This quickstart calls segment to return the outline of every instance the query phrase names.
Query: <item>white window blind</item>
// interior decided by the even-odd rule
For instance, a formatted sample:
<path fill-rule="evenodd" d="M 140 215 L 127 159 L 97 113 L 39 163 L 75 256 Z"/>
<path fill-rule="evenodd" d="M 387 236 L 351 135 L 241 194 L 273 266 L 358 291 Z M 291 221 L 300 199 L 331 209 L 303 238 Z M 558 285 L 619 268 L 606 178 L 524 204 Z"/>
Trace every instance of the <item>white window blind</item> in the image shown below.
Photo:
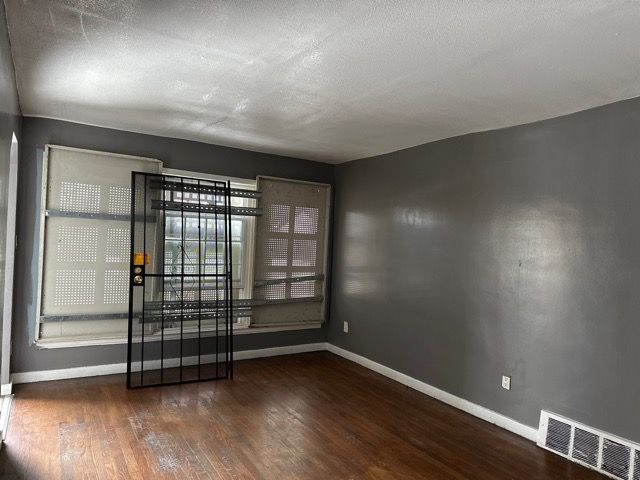
<path fill-rule="evenodd" d="M 36 340 L 43 342 L 81 338 L 96 338 L 118 336 L 126 337 L 128 302 L 131 182 L 131 171 L 161 172 L 162 164 L 158 160 L 48 145 L 45 152 L 43 175 L 44 190 L 41 226 L 41 253 L 39 314 Z"/>
<path fill-rule="evenodd" d="M 258 177 L 257 188 L 263 193 L 259 202 L 264 214 L 257 218 L 256 233 L 254 299 L 259 301 L 254 309 L 253 324 L 257 325 L 314 322 L 324 322 L 327 258 L 328 221 L 331 191 L 329 185 L 266 177 Z M 305 277 L 304 281 L 295 281 L 301 277 Z M 265 300 L 264 305 L 260 305 L 259 300 Z"/>

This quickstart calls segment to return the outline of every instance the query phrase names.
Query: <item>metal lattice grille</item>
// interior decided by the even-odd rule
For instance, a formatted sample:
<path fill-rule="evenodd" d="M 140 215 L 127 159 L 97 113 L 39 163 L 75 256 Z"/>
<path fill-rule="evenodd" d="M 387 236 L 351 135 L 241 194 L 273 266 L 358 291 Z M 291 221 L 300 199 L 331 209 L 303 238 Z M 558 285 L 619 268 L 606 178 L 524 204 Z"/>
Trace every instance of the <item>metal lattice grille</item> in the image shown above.
<path fill-rule="evenodd" d="M 640 450 L 635 450 L 634 467 L 634 469 L 633 480 L 640 480 Z"/>

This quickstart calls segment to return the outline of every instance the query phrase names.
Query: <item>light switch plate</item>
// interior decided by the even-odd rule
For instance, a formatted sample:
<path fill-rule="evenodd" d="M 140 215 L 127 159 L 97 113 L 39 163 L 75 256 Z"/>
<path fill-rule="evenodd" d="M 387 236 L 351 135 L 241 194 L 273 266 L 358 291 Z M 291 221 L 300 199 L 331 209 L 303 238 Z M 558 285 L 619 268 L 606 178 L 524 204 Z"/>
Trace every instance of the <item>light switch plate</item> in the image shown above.
<path fill-rule="evenodd" d="M 344 321 L 343 324 L 343 331 L 344 333 L 348 333 L 349 331 L 349 325 L 347 321 Z"/>
<path fill-rule="evenodd" d="M 502 388 L 506 389 L 507 390 L 511 390 L 511 377 L 509 376 L 502 376 Z"/>

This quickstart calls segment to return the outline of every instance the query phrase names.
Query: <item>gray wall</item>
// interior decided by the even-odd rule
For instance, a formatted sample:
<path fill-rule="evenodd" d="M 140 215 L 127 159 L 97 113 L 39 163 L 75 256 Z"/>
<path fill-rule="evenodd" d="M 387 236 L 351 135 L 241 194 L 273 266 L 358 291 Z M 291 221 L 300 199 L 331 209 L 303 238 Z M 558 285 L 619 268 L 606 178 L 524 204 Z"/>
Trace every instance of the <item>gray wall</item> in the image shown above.
<path fill-rule="evenodd" d="M 6 230 L 7 210 L 9 165 L 12 136 L 15 131 L 18 140 L 20 137 L 20 124 L 21 120 L 15 79 L 15 75 L 6 23 L 4 3 L 0 1 L 0 315 L 2 314 L 4 303 Z M 0 383 L 6 383 L 8 379 L 0 377 Z M 2 321 L 0 321 L 0 338 L 2 338 Z"/>
<path fill-rule="evenodd" d="M 36 316 L 39 230 L 38 226 L 41 182 L 40 166 L 44 147 L 46 143 L 156 158 L 164 161 L 164 167 L 254 179 L 258 174 L 321 182 L 333 183 L 333 166 L 326 164 L 188 141 L 101 128 L 54 120 L 24 117 L 21 141 L 18 222 L 18 249 L 12 371 L 18 372 L 126 362 L 126 345 L 120 345 L 58 349 L 39 349 L 32 345 L 33 331 Z M 316 329 L 280 333 L 237 335 L 233 346 L 239 350 L 326 341 L 326 329 Z"/>
<path fill-rule="evenodd" d="M 537 426 L 540 409 L 546 409 L 640 442 L 640 213 L 640 99 L 635 99 L 559 118 L 512 128 L 457 137 L 377 157 L 347 163 L 336 167 L 333 287 L 333 303 L 328 341 L 526 424 Z M 512 391 L 500 389 L 502 374 L 512 375 Z M 350 322 L 350 334 L 342 333 L 342 321 Z"/>

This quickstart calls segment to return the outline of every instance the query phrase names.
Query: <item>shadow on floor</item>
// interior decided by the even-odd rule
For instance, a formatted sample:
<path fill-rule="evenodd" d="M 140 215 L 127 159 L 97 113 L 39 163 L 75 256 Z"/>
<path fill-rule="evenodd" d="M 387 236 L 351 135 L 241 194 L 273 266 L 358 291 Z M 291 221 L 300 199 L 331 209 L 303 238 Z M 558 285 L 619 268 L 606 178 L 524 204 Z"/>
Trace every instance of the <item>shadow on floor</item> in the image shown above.
<path fill-rule="evenodd" d="M 26 478 L 25 476 L 19 473 L 19 464 L 18 460 L 12 457 L 7 448 L 3 443 L 0 447 L 0 480 L 21 480 Z"/>

